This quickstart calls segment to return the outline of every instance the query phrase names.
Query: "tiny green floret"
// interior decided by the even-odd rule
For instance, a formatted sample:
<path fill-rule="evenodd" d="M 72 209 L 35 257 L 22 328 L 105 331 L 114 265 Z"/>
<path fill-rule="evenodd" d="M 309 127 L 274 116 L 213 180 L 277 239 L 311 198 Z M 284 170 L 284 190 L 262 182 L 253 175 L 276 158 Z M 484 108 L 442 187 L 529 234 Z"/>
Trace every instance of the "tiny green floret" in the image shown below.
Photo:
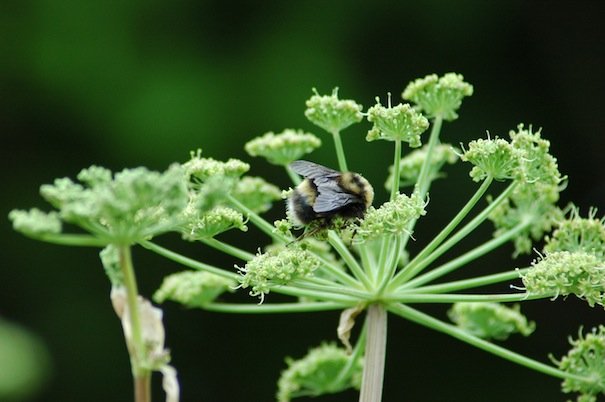
<path fill-rule="evenodd" d="M 415 185 L 418 180 L 422 166 L 427 156 L 428 144 L 411 152 L 400 160 L 400 187 L 405 187 Z M 439 178 L 445 177 L 445 174 L 441 172 L 441 168 L 446 164 L 453 164 L 459 160 L 458 154 L 458 150 L 449 144 L 437 144 L 432 151 L 431 160 L 428 176 L 431 182 Z M 389 168 L 389 175 L 385 183 L 385 188 L 390 191 L 394 177 L 394 168 L 392 164 Z"/>
<path fill-rule="evenodd" d="M 268 211 L 271 207 L 273 202 L 281 199 L 282 193 L 277 186 L 269 183 L 260 177 L 245 176 L 240 180 L 238 180 L 232 192 L 232 195 L 249 209 L 256 213 L 262 213 Z"/>
<path fill-rule="evenodd" d="M 320 95 L 315 88 L 313 89 L 314 95 L 306 101 L 306 106 L 305 115 L 308 120 L 330 133 L 339 132 L 355 123 L 359 123 L 363 118 L 362 111 L 364 107 L 352 100 L 342 100 L 338 98 L 338 88 L 334 88 L 331 95 Z"/>
<path fill-rule="evenodd" d="M 593 254 L 582 252 L 575 252 L 559 251 L 557 252 L 549 253 L 539 260 L 534 262 L 532 268 L 526 271 L 521 277 L 527 292 L 536 295 L 551 295 L 555 297 L 573 294 L 587 302 L 592 308 L 595 304 L 604 305 L 605 295 L 605 264 Z"/>
<path fill-rule="evenodd" d="M 279 285 L 284 285 L 296 279 L 304 278 L 310 275 L 320 266 L 320 262 L 314 255 L 307 251 L 297 244 L 293 244 L 287 247 L 271 249 L 265 253 L 259 253 L 243 267 L 237 267 L 241 273 L 240 282 L 242 288 L 251 288 L 250 295 L 260 297 L 262 302 L 265 294 L 269 293 L 272 286 Z"/>
<path fill-rule="evenodd" d="M 250 165 L 237 159 L 231 158 L 226 162 L 219 161 L 211 158 L 205 158 L 201 157 L 201 150 L 199 149 L 196 151 L 191 151 L 190 156 L 190 160 L 182 165 L 185 171 L 186 176 L 195 181 L 204 182 L 212 177 L 224 177 L 228 179 L 237 179 L 250 169 Z"/>
<path fill-rule="evenodd" d="M 373 141 L 379 139 L 393 141 L 397 140 L 407 142 L 412 147 L 420 147 L 422 144 L 420 140 L 420 134 L 424 132 L 429 126 L 428 120 L 408 104 L 399 104 L 393 107 L 383 107 L 377 98 L 377 104 L 371 107 L 368 111 L 368 121 L 372 122 L 373 126 L 366 136 L 366 141 Z"/>
<path fill-rule="evenodd" d="M 415 102 L 427 117 L 432 118 L 440 116 L 447 121 L 451 121 L 457 119 L 458 115 L 456 112 L 460 106 L 464 97 L 473 95 L 473 86 L 465 82 L 463 75 L 452 73 L 448 73 L 443 76 L 439 77 L 435 74 L 425 76 L 410 83 L 405 89 L 402 94 L 403 99 Z"/>
<path fill-rule="evenodd" d="M 158 303 L 162 303 L 167 300 L 177 302 L 189 307 L 198 307 L 202 308 L 209 303 L 213 302 L 217 297 L 226 292 L 233 292 L 237 284 L 236 282 L 208 272 L 198 271 L 183 271 L 165 277 L 160 287 L 153 295 L 153 300 Z"/>
<path fill-rule="evenodd" d="M 558 251 L 569 251 L 571 252 L 582 251 L 593 254 L 602 260 L 605 260 L 605 218 L 596 219 L 596 209 L 591 209 L 587 218 L 580 218 L 579 209 L 575 207 L 570 210 L 568 219 L 563 220 L 556 223 L 556 228 L 551 236 L 546 238 L 546 244 L 543 250 L 548 253 Z"/>
<path fill-rule="evenodd" d="M 311 133 L 306 133 L 301 130 L 286 129 L 282 132 L 278 134 L 269 132 L 246 143 L 245 148 L 246 152 L 252 156 L 259 156 L 264 158 L 269 162 L 275 165 L 286 166 L 292 162 L 301 158 L 321 146 L 321 140 Z"/>
<path fill-rule="evenodd" d="M 496 180 L 512 179 L 514 176 L 519 164 L 518 159 L 519 156 L 511 144 L 503 139 L 495 138 L 497 139 L 480 139 L 472 141 L 468 144 L 468 149 L 465 149 L 462 157 L 462 161 L 469 162 L 474 165 L 470 173 L 470 177 L 476 182 L 481 181 L 490 176 Z"/>
<path fill-rule="evenodd" d="M 228 207 L 222 206 L 217 206 L 210 210 L 200 213 L 200 211 L 194 208 L 188 208 L 185 214 L 186 218 L 186 222 L 181 230 L 184 239 L 191 241 L 211 238 L 230 229 L 238 229 L 242 231 L 247 231 L 247 227 L 244 222 L 244 219 L 242 214 Z"/>
<path fill-rule="evenodd" d="M 425 202 L 414 192 L 410 198 L 404 194 L 398 194 L 394 200 L 385 203 L 378 208 L 370 207 L 367 211 L 364 219 L 360 222 L 355 235 L 355 241 L 359 243 L 378 238 L 386 234 L 399 235 L 408 232 L 408 224 L 412 219 L 416 219 L 425 214 Z"/>
<path fill-rule="evenodd" d="M 278 384 L 277 401 L 282 402 L 288 402 L 297 397 L 306 396 L 316 396 L 340 392 L 349 388 L 359 389 L 361 385 L 363 361 L 359 360 L 355 362 L 352 370 L 348 370 L 346 377 L 341 375 L 352 357 L 348 355 L 346 350 L 331 343 L 325 343 L 318 347 L 309 350 L 306 356 L 298 360 L 287 358 L 288 368 L 282 371 Z"/>
<path fill-rule="evenodd" d="M 572 347 L 565 357 L 564 355 L 560 361 L 555 361 L 559 368 L 567 373 L 590 379 L 591 381 L 582 381 L 578 379 L 570 378 L 565 378 L 562 384 L 562 390 L 567 393 L 574 392 L 582 393 L 577 401 L 596 401 L 597 395 L 605 395 L 605 326 L 600 325 L 598 328 L 593 328 L 592 331 L 584 335 L 580 330 L 577 339 L 568 339 Z"/>
<path fill-rule="evenodd" d="M 506 340 L 512 333 L 519 333 L 525 336 L 529 336 L 535 329 L 535 323 L 528 321 L 526 317 L 521 313 L 519 305 L 508 307 L 499 303 L 483 302 L 459 302 L 454 304 L 448 312 L 449 317 L 457 326 L 470 333 L 481 338 L 486 339 Z"/>
<path fill-rule="evenodd" d="M 22 210 L 11 210 L 8 216 L 13 225 L 13 229 L 29 236 L 33 236 L 47 234 L 56 234 L 61 232 L 62 228 L 62 224 L 58 213 L 54 211 L 50 212 L 44 212 L 36 208 L 33 208 L 28 211 Z"/>
<path fill-rule="evenodd" d="M 512 129 L 509 133 L 511 140 L 511 145 L 520 153 L 518 173 L 516 179 L 525 183 L 534 183 L 539 182 L 552 185 L 559 185 L 563 179 L 558 169 L 557 159 L 549 153 L 550 145 L 550 141 L 541 138 L 541 130 L 533 131 L 532 126 L 525 128 L 523 124 L 519 124 L 516 131 Z"/>

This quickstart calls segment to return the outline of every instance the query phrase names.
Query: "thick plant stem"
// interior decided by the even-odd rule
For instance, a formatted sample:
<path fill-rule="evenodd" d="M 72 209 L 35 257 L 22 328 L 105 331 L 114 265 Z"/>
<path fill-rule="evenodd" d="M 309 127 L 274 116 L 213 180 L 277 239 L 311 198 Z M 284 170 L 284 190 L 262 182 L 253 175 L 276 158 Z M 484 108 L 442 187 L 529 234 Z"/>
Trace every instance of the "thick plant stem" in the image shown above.
<path fill-rule="evenodd" d="M 387 313 L 384 307 L 379 304 L 374 304 L 368 307 L 366 322 L 367 327 L 365 357 L 362 383 L 361 388 L 359 402 L 380 402 L 382 398 L 382 394 L 386 353 L 387 329 Z"/>
<path fill-rule="evenodd" d="M 126 290 L 129 315 L 132 334 L 132 338 L 126 340 L 130 345 L 129 350 L 134 382 L 134 386 L 135 402 L 151 402 L 151 371 L 141 365 L 145 357 L 145 346 L 142 331 L 138 301 L 138 290 L 132 262 L 131 251 L 129 246 L 119 246 L 119 259 L 124 279 L 124 286 Z"/>

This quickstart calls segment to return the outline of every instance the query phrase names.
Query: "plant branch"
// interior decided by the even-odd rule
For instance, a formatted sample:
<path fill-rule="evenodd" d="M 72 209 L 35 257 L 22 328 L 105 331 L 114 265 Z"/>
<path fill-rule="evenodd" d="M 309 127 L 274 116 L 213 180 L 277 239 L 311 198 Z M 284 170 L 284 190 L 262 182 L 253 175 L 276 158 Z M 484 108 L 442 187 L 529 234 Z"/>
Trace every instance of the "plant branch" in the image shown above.
<path fill-rule="evenodd" d="M 203 309 L 215 312 L 227 313 L 252 314 L 294 313 L 313 312 L 320 311 L 339 310 L 349 307 L 349 305 L 336 302 L 322 302 L 278 303 L 269 303 L 260 305 L 243 303 L 217 303 L 204 304 Z"/>
<path fill-rule="evenodd" d="M 531 268 L 527 267 L 521 269 L 517 269 L 505 272 L 462 280 L 443 283 L 421 287 L 412 288 L 407 291 L 414 293 L 440 293 L 451 292 L 459 290 L 468 289 L 484 286 L 496 283 L 503 282 L 519 278 L 521 274 L 526 272 Z M 407 284 L 405 284 L 398 290 L 403 290 Z"/>
<path fill-rule="evenodd" d="M 201 242 L 213 248 L 244 261 L 249 261 L 253 259 L 255 255 L 239 248 L 223 242 L 218 240 L 214 238 L 209 238 L 205 239 L 201 239 Z"/>
<path fill-rule="evenodd" d="M 340 133 L 337 129 L 331 132 L 333 136 L 335 147 L 336 152 L 340 171 L 344 172 L 348 171 L 343 145 L 341 140 Z"/>
<path fill-rule="evenodd" d="M 346 246 L 342 240 L 333 230 L 328 230 L 328 240 L 337 253 L 338 253 L 343 260 L 356 278 L 362 282 L 366 289 L 371 289 L 371 284 L 368 277 L 361 267 L 356 259 L 349 250 Z M 359 286 L 357 282 L 354 282 L 355 286 Z"/>
<path fill-rule="evenodd" d="M 386 355 L 387 329 L 387 313 L 384 307 L 379 304 L 374 304 L 368 307 L 366 319 L 367 325 L 365 356 L 362 382 L 360 394 L 359 402 L 380 402 L 382 399 L 382 393 L 384 374 Z"/>

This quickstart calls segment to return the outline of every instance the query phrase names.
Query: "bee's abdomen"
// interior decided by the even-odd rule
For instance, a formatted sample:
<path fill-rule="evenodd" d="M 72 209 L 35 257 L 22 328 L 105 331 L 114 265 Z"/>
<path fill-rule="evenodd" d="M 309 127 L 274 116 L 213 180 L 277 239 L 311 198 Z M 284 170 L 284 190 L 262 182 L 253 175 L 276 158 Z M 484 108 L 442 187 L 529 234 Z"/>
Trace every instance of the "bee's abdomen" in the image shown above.
<path fill-rule="evenodd" d="M 287 211 L 291 219 L 295 225 L 300 226 L 306 225 L 319 217 L 313 209 L 313 205 L 316 198 L 317 190 L 313 183 L 306 178 L 292 193 L 288 200 L 287 207 Z"/>

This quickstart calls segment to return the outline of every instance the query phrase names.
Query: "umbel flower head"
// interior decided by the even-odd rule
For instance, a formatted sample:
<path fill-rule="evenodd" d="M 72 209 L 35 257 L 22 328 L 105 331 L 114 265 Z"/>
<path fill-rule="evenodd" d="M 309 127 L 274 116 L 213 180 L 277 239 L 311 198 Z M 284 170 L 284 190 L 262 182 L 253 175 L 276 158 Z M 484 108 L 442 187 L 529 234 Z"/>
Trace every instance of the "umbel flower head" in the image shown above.
<path fill-rule="evenodd" d="M 405 89 L 402 94 L 403 99 L 414 102 L 418 107 L 427 117 L 432 118 L 440 116 L 447 121 L 455 120 L 458 116 L 456 112 L 460 106 L 464 97 L 473 95 L 473 86 L 465 82 L 462 75 L 453 73 L 448 73 L 441 77 L 434 74 L 416 80 L 410 83 Z"/>
<path fill-rule="evenodd" d="M 597 401 L 596 396 L 605 394 L 605 326 L 601 326 L 584 335 L 580 329 L 577 339 L 570 339 L 569 341 L 572 347 L 566 356 L 562 357 L 560 361 L 553 359 L 560 369 L 568 373 L 588 379 L 590 381 L 582 381 L 578 379 L 570 378 L 565 378 L 562 384 L 562 390 L 567 393 L 573 392 L 577 392 L 581 394 L 577 401 Z"/>
<path fill-rule="evenodd" d="M 321 145 L 321 140 L 311 133 L 306 133 L 301 130 L 286 129 L 282 133 L 276 134 L 269 132 L 246 143 L 245 148 L 246 152 L 252 156 L 260 156 L 264 158 L 269 162 L 276 165 L 286 166 L 292 162 L 301 158 L 306 154 L 310 153 Z"/>
<path fill-rule="evenodd" d="M 287 358 L 288 368 L 282 372 L 278 382 L 277 401 L 282 402 L 289 402 L 293 398 L 300 395 L 318 396 L 325 394 L 340 392 L 349 388 L 360 389 L 364 361 L 358 358 L 351 370 L 347 370 L 347 366 L 350 362 L 351 357 L 346 350 L 335 345 L 326 343 L 309 351 L 306 356 L 298 360 Z"/>
<path fill-rule="evenodd" d="M 399 235 L 407 232 L 407 228 L 409 223 L 412 219 L 416 219 L 425 214 L 425 202 L 414 192 L 410 198 L 404 194 L 398 194 L 394 200 L 385 203 L 377 209 L 373 207 L 368 208 L 367 212 L 356 231 L 355 240 L 358 242 L 363 242 L 381 237 L 386 234 Z"/>
<path fill-rule="evenodd" d="M 470 173 L 471 178 L 477 182 L 483 180 L 489 176 L 496 180 L 512 179 L 519 165 L 518 160 L 520 156 L 509 142 L 503 139 L 492 139 L 488 138 L 471 141 L 468 145 L 468 149 L 465 149 L 462 158 L 463 161 L 472 163 L 474 166 Z"/>
<path fill-rule="evenodd" d="M 184 214 L 185 216 L 185 223 L 181 229 L 184 239 L 192 241 L 211 238 L 230 229 L 236 228 L 242 231 L 247 231 L 247 227 L 244 222 L 244 219 L 242 214 L 230 208 L 223 206 L 217 206 L 210 210 L 201 212 L 194 207 L 189 207 Z"/>
<path fill-rule="evenodd" d="M 165 277 L 160 287 L 154 294 L 153 299 L 159 303 L 169 300 L 183 304 L 189 307 L 203 307 L 209 303 L 213 302 L 218 296 L 227 291 L 232 292 L 237 284 L 233 281 L 211 273 L 198 271 L 183 271 Z"/>
<path fill-rule="evenodd" d="M 394 141 L 398 140 L 406 142 L 412 147 L 421 147 L 420 135 L 430 126 L 428 120 L 408 104 L 402 104 L 392 107 L 385 107 L 381 105 L 378 98 L 377 103 L 368 110 L 368 121 L 372 122 L 373 126 L 366 136 L 366 141 L 373 141 L 379 139 Z"/>
<path fill-rule="evenodd" d="M 596 219 L 596 208 L 589 211 L 588 218 L 582 218 L 579 213 L 579 208 L 573 207 L 570 212 L 568 218 L 556 223 L 556 228 L 551 236 L 546 238 L 546 244 L 543 250 L 547 253 L 551 253 L 556 251 L 583 252 L 589 253 L 594 255 L 601 260 L 605 261 L 605 219 Z"/>
<path fill-rule="evenodd" d="M 363 118 L 362 112 L 363 107 L 352 100 L 342 100 L 338 98 L 338 88 L 334 88 L 331 95 L 320 95 L 315 88 L 313 89 L 314 95 L 306 101 L 306 106 L 305 115 L 308 120 L 330 133 L 334 133 L 339 132 L 351 125 L 360 122 Z"/>
<path fill-rule="evenodd" d="M 521 314 L 519 305 L 515 305 L 511 308 L 498 303 L 480 302 L 460 302 L 454 304 L 448 313 L 449 318 L 464 330 L 478 337 L 486 339 L 506 340 L 512 333 L 519 333 L 525 336 L 529 336 L 535 329 L 535 322 L 529 322 L 525 316 Z"/>
<path fill-rule="evenodd" d="M 40 192 L 45 199 L 58 209 L 57 213 L 44 214 L 37 210 L 13 212 L 9 215 L 17 230 L 21 229 L 27 234 L 59 233 L 61 226 L 58 219 L 78 226 L 109 243 L 130 244 L 174 229 L 181 221 L 181 214 L 188 202 L 187 184 L 181 166 L 173 165 L 163 173 L 151 171 L 145 168 L 126 169 L 113 175 L 109 170 L 96 166 L 81 171 L 78 176 L 79 184 L 68 178 L 57 179 L 53 184 L 41 186 Z M 34 220 L 39 220 L 38 224 L 34 224 Z"/>
<path fill-rule="evenodd" d="M 573 294 L 584 300 L 592 307 L 596 304 L 604 305 L 605 295 L 605 264 L 593 254 L 580 251 L 576 252 L 558 251 L 549 253 L 533 264 L 532 268 L 525 272 L 521 277 L 527 292 L 531 294 L 540 295 L 565 296 Z"/>
<path fill-rule="evenodd" d="M 312 274 L 320 265 L 320 261 L 312 254 L 303 248 L 298 244 L 294 243 L 286 247 L 272 249 L 265 253 L 258 253 L 251 261 L 247 262 L 243 268 L 237 267 L 242 275 L 240 278 L 240 284 L 242 288 L 251 288 L 250 296 L 261 296 L 261 303 L 265 294 L 268 293 L 273 285 L 284 285 L 294 280 L 306 277 Z"/>

